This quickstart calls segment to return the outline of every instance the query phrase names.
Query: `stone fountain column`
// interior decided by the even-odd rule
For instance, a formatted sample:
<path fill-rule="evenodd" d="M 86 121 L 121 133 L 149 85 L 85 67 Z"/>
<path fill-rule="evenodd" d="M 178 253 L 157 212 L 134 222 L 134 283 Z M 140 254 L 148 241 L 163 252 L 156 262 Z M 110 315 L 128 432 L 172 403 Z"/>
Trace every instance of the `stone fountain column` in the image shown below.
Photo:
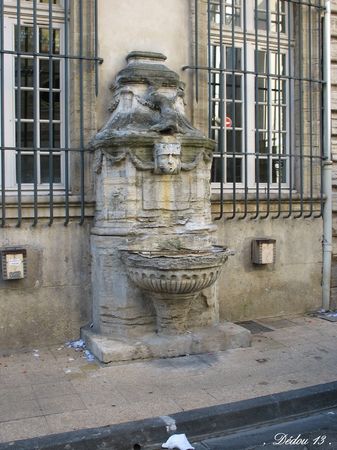
<path fill-rule="evenodd" d="M 91 234 L 93 309 L 93 328 L 83 330 L 83 336 L 94 354 L 103 362 L 154 357 L 164 357 L 218 350 L 250 345 L 250 332 L 229 322 L 220 324 L 215 282 L 228 256 L 227 249 L 214 245 L 215 226 L 212 222 L 210 198 L 210 170 L 214 142 L 206 138 L 188 122 L 184 112 L 184 87 L 177 74 L 163 65 L 166 58 L 163 54 L 144 52 L 132 52 L 127 57 L 127 67 L 118 73 L 112 89 L 111 118 L 91 142 L 95 152 L 96 190 L 96 206 L 95 223 Z"/>

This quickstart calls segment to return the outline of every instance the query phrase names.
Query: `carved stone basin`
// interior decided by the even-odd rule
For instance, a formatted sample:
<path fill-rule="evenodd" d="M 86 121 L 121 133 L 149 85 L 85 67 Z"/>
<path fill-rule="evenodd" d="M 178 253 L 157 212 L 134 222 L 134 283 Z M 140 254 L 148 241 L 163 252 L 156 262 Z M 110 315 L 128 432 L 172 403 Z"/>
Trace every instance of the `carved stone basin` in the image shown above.
<path fill-rule="evenodd" d="M 121 250 L 122 258 L 126 266 L 128 275 L 135 285 L 146 292 L 151 296 L 157 315 L 158 333 L 182 333 L 189 327 L 186 318 L 192 302 L 202 290 L 212 285 L 217 279 L 223 265 L 231 252 L 222 246 L 215 246 L 204 251 L 188 250 L 166 251 L 147 251 Z"/>

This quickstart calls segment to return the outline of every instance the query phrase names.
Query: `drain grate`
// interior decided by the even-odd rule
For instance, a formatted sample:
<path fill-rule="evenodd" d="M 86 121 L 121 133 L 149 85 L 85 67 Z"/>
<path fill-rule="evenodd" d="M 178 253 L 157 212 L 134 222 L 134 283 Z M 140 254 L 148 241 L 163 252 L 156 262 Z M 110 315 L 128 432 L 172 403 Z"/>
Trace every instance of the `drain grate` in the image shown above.
<path fill-rule="evenodd" d="M 321 313 L 317 314 L 317 317 L 322 319 L 325 320 L 332 322 L 337 322 L 337 313 L 335 312 L 328 312 L 324 313 Z"/>
<path fill-rule="evenodd" d="M 271 332 L 275 330 L 260 324 L 254 321 L 244 321 L 242 322 L 237 322 L 236 324 L 245 328 L 249 330 L 253 334 L 257 334 L 263 332 Z"/>

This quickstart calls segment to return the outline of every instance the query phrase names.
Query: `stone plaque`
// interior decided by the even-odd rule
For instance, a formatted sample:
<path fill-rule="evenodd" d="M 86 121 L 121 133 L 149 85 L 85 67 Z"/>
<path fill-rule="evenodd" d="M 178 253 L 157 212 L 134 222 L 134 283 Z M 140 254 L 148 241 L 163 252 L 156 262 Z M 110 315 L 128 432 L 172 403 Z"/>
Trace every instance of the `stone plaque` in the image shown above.
<path fill-rule="evenodd" d="M 179 177 L 175 176 L 175 181 L 173 184 L 170 176 L 166 176 L 165 178 L 145 179 L 143 183 L 143 206 L 144 210 L 168 210 L 172 211 L 177 210 L 187 210 L 190 206 L 191 190 L 190 183 L 187 182 Z"/>

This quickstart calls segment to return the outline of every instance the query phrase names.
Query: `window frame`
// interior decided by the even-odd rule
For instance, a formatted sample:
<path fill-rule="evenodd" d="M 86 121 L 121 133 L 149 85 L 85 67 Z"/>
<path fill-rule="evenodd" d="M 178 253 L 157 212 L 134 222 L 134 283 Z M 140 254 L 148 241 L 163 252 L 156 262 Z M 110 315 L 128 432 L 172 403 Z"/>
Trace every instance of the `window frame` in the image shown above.
<path fill-rule="evenodd" d="M 241 75 L 242 83 L 241 88 L 242 96 L 241 127 L 237 128 L 242 131 L 242 153 L 234 152 L 236 159 L 241 159 L 241 181 L 235 181 L 235 189 L 239 192 L 244 190 L 255 192 L 258 186 L 260 191 L 276 191 L 280 189 L 289 191 L 290 181 L 295 179 L 289 174 L 294 172 L 294 165 L 289 164 L 290 150 L 294 143 L 294 129 L 289 130 L 290 121 L 289 116 L 293 108 L 290 104 L 289 86 L 292 81 L 288 78 L 290 74 L 289 59 L 293 60 L 294 56 L 293 47 L 294 49 L 293 35 L 290 36 L 291 45 L 289 58 L 289 33 L 287 15 L 294 12 L 292 6 L 284 2 L 285 9 L 283 14 L 280 7 L 280 13 L 285 19 L 285 27 L 284 32 L 258 29 L 258 37 L 256 41 L 255 30 L 255 6 L 257 2 L 253 0 L 247 0 L 246 10 L 254 9 L 254 14 L 246 14 L 246 27 L 244 31 L 243 16 L 243 5 L 241 0 L 239 5 L 240 11 L 240 25 L 226 25 L 224 20 L 222 34 L 218 20 L 211 22 L 211 46 L 221 46 L 221 36 L 224 48 L 234 47 L 241 48 L 241 71 L 236 73 Z M 284 77 L 285 85 L 285 103 L 277 103 L 278 108 L 285 108 L 285 132 L 281 129 L 275 129 L 275 134 L 285 134 L 285 151 L 264 157 L 262 153 L 256 154 L 256 128 L 257 124 L 256 109 L 255 80 L 258 76 L 256 72 L 254 50 L 267 51 L 267 45 L 270 51 L 277 56 L 279 52 L 284 55 L 285 69 Z M 234 182 L 227 182 L 226 160 L 233 155 L 227 156 L 227 129 L 224 125 L 224 152 L 215 152 L 214 159 L 222 160 L 223 168 L 223 181 L 212 181 L 212 191 L 216 192 L 222 189 L 226 192 L 233 190 Z M 269 163 L 269 182 L 256 181 L 256 160 L 267 159 Z M 278 161 L 287 160 L 285 182 L 273 181 L 272 160 Z M 243 67 L 244 52 L 247 48 L 247 75 Z M 245 149 L 244 136 L 247 132 L 247 142 L 254 143 Z M 274 78 L 269 76 L 269 80 L 282 80 L 282 75 L 277 74 Z M 272 15 L 277 14 L 269 10 L 268 23 L 271 26 Z M 268 110 L 274 104 L 269 96 L 269 101 L 265 103 Z M 243 95 L 245 79 L 247 84 L 247 98 Z M 274 133 L 270 126 L 267 130 L 269 137 Z M 214 116 L 208 118 L 212 123 L 211 128 L 213 129 Z M 247 114 L 243 113 L 245 108 L 249 108 Z M 209 114 L 213 114 L 213 109 L 209 109 Z M 248 118 L 245 124 L 245 114 Z M 248 164 L 245 171 L 244 164 Z M 224 118 L 227 112 L 225 107 Z M 271 143 L 269 147 L 272 154 Z M 233 164 L 232 174 L 235 169 Z M 213 104 L 212 98 L 209 104 Z M 247 180 L 244 179 L 247 172 Z M 233 32 L 235 38 L 233 43 Z M 271 92 L 271 85 L 268 90 Z M 212 81 L 208 79 L 208 84 Z M 226 4 L 224 0 L 224 9 Z"/>
<path fill-rule="evenodd" d="M 37 132 L 36 158 L 37 164 L 36 171 L 37 177 L 35 182 L 20 182 L 17 178 L 17 154 L 24 155 L 34 155 L 34 148 L 30 151 L 23 148 L 22 144 L 18 154 L 18 148 L 16 140 L 16 125 L 17 121 L 16 112 L 16 74 L 15 65 L 21 49 L 15 49 L 16 29 L 18 22 L 16 14 L 16 1 L 6 1 L 4 5 L 4 46 L 5 50 L 4 57 L 5 64 L 4 79 L 4 85 L 6 112 L 4 116 L 5 148 L 5 188 L 7 192 L 17 192 L 19 187 L 22 194 L 31 194 L 36 186 L 40 194 L 49 193 L 51 183 L 55 193 L 62 193 L 66 184 L 65 175 L 65 152 L 61 150 L 65 145 L 65 113 L 64 109 L 65 99 L 64 79 L 65 75 L 64 58 L 58 59 L 56 55 L 50 56 L 49 52 L 44 55 L 35 56 L 28 54 L 19 56 L 20 60 L 26 59 L 37 60 L 36 87 L 33 82 L 31 87 L 20 86 L 20 91 L 37 91 L 37 129 L 35 126 L 33 133 Z M 60 115 L 58 120 L 53 119 L 53 123 L 59 123 L 60 131 L 60 139 L 59 146 L 52 150 L 41 150 L 40 141 L 40 123 L 50 124 L 49 119 L 40 120 L 40 92 L 55 92 L 59 92 L 60 98 Z M 59 88 L 50 87 L 43 89 L 40 85 L 40 60 L 59 61 Z M 52 157 L 53 153 L 60 156 L 60 182 L 49 183 L 51 181 L 41 182 L 41 156 L 47 156 Z M 60 29 L 60 55 L 64 53 L 64 12 L 62 8 L 62 0 L 57 4 L 52 4 L 53 12 L 52 29 Z M 37 49 L 39 44 L 39 29 L 44 28 L 49 28 L 49 4 L 37 2 L 36 8 L 37 20 L 36 43 Z M 31 1 L 23 0 L 20 18 L 20 27 L 33 27 L 33 5 Z M 21 123 L 34 123 L 36 119 L 21 118 Z M 60 148 L 59 153 L 54 149 Z"/>

